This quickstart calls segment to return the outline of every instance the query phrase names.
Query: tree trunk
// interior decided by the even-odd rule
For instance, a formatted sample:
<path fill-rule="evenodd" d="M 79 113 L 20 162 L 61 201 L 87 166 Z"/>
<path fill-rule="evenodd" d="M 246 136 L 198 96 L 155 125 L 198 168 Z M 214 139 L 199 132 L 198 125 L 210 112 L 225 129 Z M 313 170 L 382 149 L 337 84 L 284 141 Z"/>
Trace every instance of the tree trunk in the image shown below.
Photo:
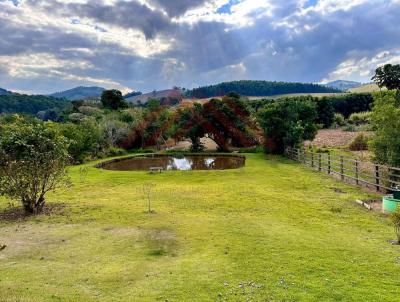
<path fill-rule="evenodd" d="M 42 212 L 45 204 L 45 200 L 44 196 L 41 196 L 36 200 L 22 199 L 22 202 L 25 213 L 29 215 L 34 214 L 34 215 L 38 214 Z"/>

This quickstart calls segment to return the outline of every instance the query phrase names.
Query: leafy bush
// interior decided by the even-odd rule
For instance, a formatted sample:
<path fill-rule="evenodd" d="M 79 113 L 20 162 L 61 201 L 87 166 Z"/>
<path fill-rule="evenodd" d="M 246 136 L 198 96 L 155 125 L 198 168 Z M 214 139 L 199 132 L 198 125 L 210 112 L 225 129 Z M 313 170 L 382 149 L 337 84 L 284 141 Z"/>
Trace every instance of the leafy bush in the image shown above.
<path fill-rule="evenodd" d="M 369 140 L 367 136 L 361 133 L 362 134 L 357 135 L 357 137 L 350 143 L 349 148 L 352 151 L 361 151 L 368 150 L 368 142 Z"/>
<path fill-rule="evenodd" d="M 390 217 L 395 229 L 397 239 L 397 243 L 399 243 L 400 245 L 400 209 L 398 206 L 397 209 L 394 213 L 393 212 L 390 216 Z"/>
<path fill-rule="evenodd" d="M 346 121 L 343 115 L 339 113 L 335 113 L 334 116 L 334 121 L 333 123 L 336 127 L 340 127 L 346 125 Z"/>
<path fill-rule="evenodd" d="M 349 120 L 348 118 L 349 123 L 356 125 L 362 125 L 370 123 L 372 112 L 360 112 L 358 113 L 354 113 L 350 115 Z"/>
<path fill-rule="evenodd" d="M 11 198 L 20 200 L 26 213 L 32 214 L 36 214 L 41 212 L 45 204 L 45 197 L 48 192 L 69 184 L 69 180 L 67 176 L 66 167 L 69 163 L 68 146 L 68 140 L 59 133 L 53 123 L 44 123 L 37 120 L 28 122 L 21 118 L 12 123 L 0 126 L 0 194 Z"/>
<path fill-rule="evenodd" d="M 115 147 L 111 147 L 111 148 L 107 150 L 107 155 L 110 156 L 118 156 L 127 154 L 127 151 L 124 149 Z"/>
<path fill-rule="evenodd" d="M 356 131 L 356 127 L 355 126 L 351 124 L 349 124 L 345 125 L 342 129 L 344 131 L 350 132 L 354 132 Z"/>

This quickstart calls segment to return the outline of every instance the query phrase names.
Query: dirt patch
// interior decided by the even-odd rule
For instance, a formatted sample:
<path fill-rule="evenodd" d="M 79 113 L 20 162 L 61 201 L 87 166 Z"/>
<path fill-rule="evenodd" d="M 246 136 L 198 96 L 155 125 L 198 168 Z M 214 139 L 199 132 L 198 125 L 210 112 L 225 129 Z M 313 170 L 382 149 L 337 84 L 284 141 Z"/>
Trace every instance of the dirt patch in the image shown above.
<path fill-rule="evenodd" d="M 58 215 L 63 213 L 66 207 L 66 205 L 61 203 L 49 203 L 51 204 L 46 204 L 43 210 L 43 212 L 37 215 L 27 215 L 24 211 L 22 207 L 9 207 L 4 210 L 0 212 L 0 221 L 12 222 L 25 220 L 33 217 L 48 216 L 56 214 L 58 214 Z"/>
<path fill-rule="evenodd" d="M 349 145 L 354 139 L 358 135 L 364 132 L 356 132 L 344 131 L 340 129 L 323 129 L 319 130 L 314 140 L 312 141 L 306 141 L 305 144 L 307 146 L 313 145 L 312 146 L 321 148 L 328 147 L 340 147 Z"/>
<path fill-rule="evenodd" d="M 26 252 L 31 252 L 36 249 L 44 249 L 50 244 L 57 241 L 57 239 L 49 234 L 53 228 L 49 225 L 43 225 L 39 226 L 35 224 L 24 224 L 22 225 L 16 225 L 4 227 L 0 228 L 0 244 L 7 246 L 0 252 L 0 260 L 5 259 L 22 254 Z"/>

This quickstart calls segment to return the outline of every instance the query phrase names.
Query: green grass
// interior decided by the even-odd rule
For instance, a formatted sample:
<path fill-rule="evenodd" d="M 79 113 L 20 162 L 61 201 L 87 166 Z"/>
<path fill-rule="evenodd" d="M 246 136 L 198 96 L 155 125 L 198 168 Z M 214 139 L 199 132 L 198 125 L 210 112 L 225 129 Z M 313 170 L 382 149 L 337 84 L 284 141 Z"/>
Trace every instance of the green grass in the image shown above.
<path fill-rule="evenodd" d="M 387 218 L 355 205 L 355 199 L 371 197 L 356 189 L 306 169 L 295 163 L 274 157 L 265 158 L 263 154 L 251 154 L 244 169 L 225 171 L 170 172 L 152 175 L 142 172 L 116 172 L 99 170 L 91 167 L 86 177 L 78 175 L 80 167 L 70 168 L 74 184 L 72 188 L 49 196 L 50 202 L 65 203 L 66 207 L 62 213 L 38 217 L 16 222 L 0 222 L 0 242 L 7 243 L 7 248 L 0 252 L 0 301 L 230 301 L 399 301 L 400 247 L 390 245 L 386 240 L 396 238 Z M 150 182 L 155 184 L 152 195 L 153 214 L 146 214 L 147 203 L 142 186 Z M 0 203 L 0 207 L 7 207 L 4 198 Z M 334 188 L 339 188 L 346 193 L 336 193 Z"/>

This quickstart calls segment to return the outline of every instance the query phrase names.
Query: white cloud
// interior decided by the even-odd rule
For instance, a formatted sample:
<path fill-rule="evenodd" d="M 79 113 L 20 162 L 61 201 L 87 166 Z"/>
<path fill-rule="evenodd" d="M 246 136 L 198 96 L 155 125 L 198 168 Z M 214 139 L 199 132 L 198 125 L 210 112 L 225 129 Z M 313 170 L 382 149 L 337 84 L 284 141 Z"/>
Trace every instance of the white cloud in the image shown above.
<path fill-rule="evenodd" d="M 340 79 L 359 80 L 372 77 L 376 68 L 383 65 L 388 64 L 400 64 L 400 49 L 397 49 L 389 51 L 382 51 L 371 57 L 365 57 L 348 59 L 339 64 L 334 71 L 329 74 L 328 78 L 325 79 L 321 82 L 326 82 Z"/>

